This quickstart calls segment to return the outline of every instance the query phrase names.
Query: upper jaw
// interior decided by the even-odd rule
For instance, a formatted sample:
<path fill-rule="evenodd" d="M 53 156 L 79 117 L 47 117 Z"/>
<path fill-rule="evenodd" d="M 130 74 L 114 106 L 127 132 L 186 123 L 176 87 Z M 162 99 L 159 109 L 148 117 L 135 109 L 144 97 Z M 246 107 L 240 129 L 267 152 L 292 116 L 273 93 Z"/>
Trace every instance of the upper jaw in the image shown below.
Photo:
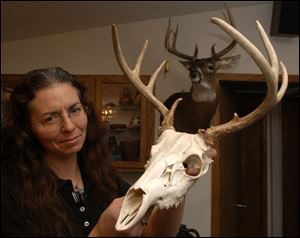
<path fill-rule="evenodd" d="M 163 185 L 157 181 L 155 183 L 154 179 L 151 188 L 153 189 L 148 188 L 144 189 L 140 188 L 135 188 L 133 187 L 129 189 L 125 197 L 125 199 L 121 209 L 119 217 L 115 226 L 116 230 L 124 230 L 128 229 L 137 223 L 142 220 L 149 208 L 154 205 L 159 196 L 163 196 L 164 195 L 162 191 L 164 191 Z"/>

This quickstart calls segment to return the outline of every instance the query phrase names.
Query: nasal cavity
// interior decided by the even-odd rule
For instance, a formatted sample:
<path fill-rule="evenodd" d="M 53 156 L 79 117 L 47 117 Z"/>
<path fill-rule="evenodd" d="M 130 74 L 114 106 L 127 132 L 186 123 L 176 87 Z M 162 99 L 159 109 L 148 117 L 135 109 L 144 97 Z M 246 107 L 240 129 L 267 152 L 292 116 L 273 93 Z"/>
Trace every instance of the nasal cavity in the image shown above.
<path fill-rule="evenodd" d="M 202 161 L 198 155 L 194 154 L 188 156 L 183 163 L 183 165 L 185 168 L 185 173 L 191 176 L 195 176 L 199 175 L 200 172 L 203 165 Z"/>

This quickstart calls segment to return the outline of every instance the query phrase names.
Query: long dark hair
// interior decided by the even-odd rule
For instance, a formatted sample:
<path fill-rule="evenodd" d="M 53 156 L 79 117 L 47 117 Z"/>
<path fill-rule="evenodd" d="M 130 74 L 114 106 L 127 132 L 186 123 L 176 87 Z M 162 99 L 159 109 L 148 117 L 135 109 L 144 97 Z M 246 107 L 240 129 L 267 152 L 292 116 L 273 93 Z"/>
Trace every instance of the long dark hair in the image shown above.
<path fill-rule="evenodd" d="M 87 101 L 85 97 L 85 87 L 66 71 L 58 67 L 53 67 L 31 71 L 22 78 L 19 84 L 15 86 L 10 98 L 4 125 L 1 130 L 2 143 L 1 146 L 1 161 L 2 167 L 1 176 L 11 183 L 14 188 L 15 195 L 20 197 L 20 204 L 26 215 L 27 222 L 33 224 L 36 235 L 45 235 L 49 234 L 58 235 L 63 235 L 73 230 L 71 225 L 67 226 L 68 222 L 66 211 L 62 204 L 57 185 L 57 178 L 44 162 L 44 149 L 31 131 L 30 120 L 30 115 L 28 109 L 28 103 L 35 98 L 36 93 L 42 89 L 58 83 L 67 83 L 73 86 L 78 92 L 82 105 L 87 106 L 88 125 L 85 143 L 78 155 L 82 169 L 93 182 L 95 182 L 98 190 L 110 199 L 116 196 L 116 186 L 112 177 L 116 172 L 110 163 L 110 157 L 108 152 L 106 143 L 107 129 L 101 123 L 92 104 Z"/>

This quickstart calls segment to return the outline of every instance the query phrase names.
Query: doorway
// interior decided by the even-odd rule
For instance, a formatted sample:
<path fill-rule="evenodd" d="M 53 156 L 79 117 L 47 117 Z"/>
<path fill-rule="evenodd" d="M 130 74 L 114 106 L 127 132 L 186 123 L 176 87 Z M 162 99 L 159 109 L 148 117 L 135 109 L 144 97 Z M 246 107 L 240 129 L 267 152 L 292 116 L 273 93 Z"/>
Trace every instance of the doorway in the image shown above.
<path fill-rule="evenodd" d="M 270 123 L 269 114 L 257 122 L 239 132 L 228 135 L 217 143 L 218 157 L 213 165 L 212 176 L 212 236 L 272 236 L 273 232 L 270 227 L 270 203 L 268 180 L 269 172 L 268 155 L 270 159 L 270 136 L 268 127 Z M 280 220 L 277 234 L 284 236 L 299 236 L 299 145 L 299 92 L 297 76 L 289 78 L 290 82 L 286 93 L 280 104 L 271 111 L 277 111 L 280 123 L 278 127 L 281 134 L 280 143 L 273 143 L 271 146 L 280 147 L 280 170 L 281 178 L 276 186 L 282 186 L 282 191 L 279 195 L 280 199 L 279 214 L 276 218 Z M 265 96 L 266 86 L 263 81 L 227 81 L 220 82 L 220 92 L 219 107 L 214 120 L 214 124 L 220 124 L 231 120 L 235 111 L 241 117 L 249 113 L 261 103 Z"/>

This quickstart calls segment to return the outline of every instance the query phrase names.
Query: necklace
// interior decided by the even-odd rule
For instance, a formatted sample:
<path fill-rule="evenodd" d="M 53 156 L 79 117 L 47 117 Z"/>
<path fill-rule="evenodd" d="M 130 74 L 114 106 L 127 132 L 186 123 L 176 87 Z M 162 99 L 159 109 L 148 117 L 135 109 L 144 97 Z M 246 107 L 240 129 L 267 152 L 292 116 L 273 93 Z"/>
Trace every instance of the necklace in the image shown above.
<path fill-rule="evenodd" d="M 81 184 L 83 185 L 81 178 L 80 168 L 79 167 L 77 163 L 76 172 L 77 177 L 76 175 L 77 180 L 75 184 L 73 186 L 72 196 L 73 196 L 75 203 L 79 203 L 81 202 L 85 203 L 86 195 L 83 186 L 82 187 L 80 186 Z"/>
<path fill-rule="evenodd" d="M 78 191 L 83 190 L 79 187 L 79 183 L 73 186 L 74 191 Z"/>
<path fill-rule="evenodd" d="M 83 187 L 82 189 L 80 185 L 81 179 L 81 175 L 80 170 L 78 165 L 77 163 L 76 172 L 77 177 L 76 181 L 77 180 L 75 184 L 73 186 L 73 190 L 76 191 L 83 191 Z"/>

